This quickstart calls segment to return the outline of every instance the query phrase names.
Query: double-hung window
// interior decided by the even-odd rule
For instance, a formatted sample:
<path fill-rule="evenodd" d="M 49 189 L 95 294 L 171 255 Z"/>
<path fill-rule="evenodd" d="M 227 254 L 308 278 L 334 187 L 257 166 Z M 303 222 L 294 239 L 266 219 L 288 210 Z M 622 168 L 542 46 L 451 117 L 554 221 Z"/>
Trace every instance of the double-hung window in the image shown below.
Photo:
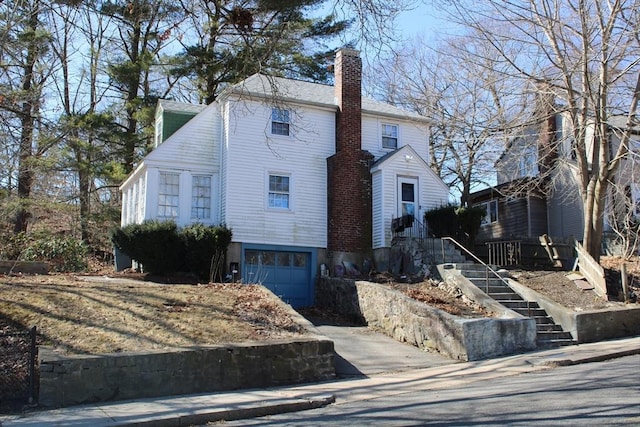
<path fill-rule="evenodd" d="M 191 216 L 192 219 L 210 219 L 211 213 L 211 176 L 204 176 L 194 175 L 192 178 L 192 193 Z"/>
<path fill-rule="evenodd" d="M 398 145 L 398 125 L 390 124 L 382 124 L 382 147 L 388 149 L 396 149 Z"/>
<path fill-rule="evenodd" d="M 179 210 L 179 181 L 180 175 L 176 173 L 161 172 L 159 182 L 158 207 L 158 217 L 165 218 L 177 218 Z"/>
<path fill-rule="evenodd" d="M 273 108 L 271 116 L 271 133 L 275 135 L 279 135 L 290 136 L 290 111 L 285 109 Z"/>
<path fill-rule="evenodd" d="M 290 209 L 290 177 L 286 175 L 281 175 L 269 174 L 268 193 L 268 207 L 275 209 Z"/>

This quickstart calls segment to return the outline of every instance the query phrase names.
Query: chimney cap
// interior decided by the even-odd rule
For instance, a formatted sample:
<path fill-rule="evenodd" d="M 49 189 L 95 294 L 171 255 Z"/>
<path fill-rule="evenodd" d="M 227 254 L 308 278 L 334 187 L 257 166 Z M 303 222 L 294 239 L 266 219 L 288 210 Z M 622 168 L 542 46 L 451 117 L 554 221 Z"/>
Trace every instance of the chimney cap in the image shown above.
<path fill-rule="evenodd" d="M 338 49 L 336 53 L 336 56 L 352 56 L 359 57 L 361 52 L 357 50 L 352 48 L 347 47 L 343 47 L 343 48 Z"/>

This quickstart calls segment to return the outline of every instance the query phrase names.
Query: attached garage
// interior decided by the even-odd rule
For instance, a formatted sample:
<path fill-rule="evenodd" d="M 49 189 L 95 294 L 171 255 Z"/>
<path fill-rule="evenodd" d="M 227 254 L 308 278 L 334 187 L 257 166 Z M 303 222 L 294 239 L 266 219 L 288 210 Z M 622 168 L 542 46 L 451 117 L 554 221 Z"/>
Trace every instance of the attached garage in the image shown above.
<path fill-rule="evenodd" d="M 270 290 L 284 301 L 294 307 L 303 307 L 313 305 L 314 287 L 314 279 L 316 272 L 316 250 L 311 248 L 287 247 L 244 244 L 242 252 L 242 277 L 243 283 L 252 283 L 261 284 Z"/>

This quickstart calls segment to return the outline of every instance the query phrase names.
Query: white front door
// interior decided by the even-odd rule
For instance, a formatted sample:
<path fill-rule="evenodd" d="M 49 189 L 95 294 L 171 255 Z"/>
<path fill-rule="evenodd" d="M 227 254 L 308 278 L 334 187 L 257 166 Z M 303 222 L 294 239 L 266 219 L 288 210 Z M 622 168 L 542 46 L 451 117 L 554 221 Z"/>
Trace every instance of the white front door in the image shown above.
<path fill-rule="evenodd" d="M 398 208 L 398 216 L 412 215 L 417 218 L 419 209 L 418 200 L 418 178 L 398 177 L 398 199 L 399 203 Z"/>

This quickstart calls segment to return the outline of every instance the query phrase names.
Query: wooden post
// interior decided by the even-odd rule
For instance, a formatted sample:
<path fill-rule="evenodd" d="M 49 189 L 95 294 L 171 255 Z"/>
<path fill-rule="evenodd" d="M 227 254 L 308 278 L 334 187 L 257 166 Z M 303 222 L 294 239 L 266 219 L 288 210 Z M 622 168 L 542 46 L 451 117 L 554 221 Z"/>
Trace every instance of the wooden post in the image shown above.
<path fill-rule="evenodd" d="M 620 268 L 622 287 L 623 292 L 624 296 L 624 301 L 625 303 L 629 303 L 629 294 L 628 281 L 628 277 L 626 269 L 626 265 L 624 261 L 622 261 L 621 264 Z"/>

